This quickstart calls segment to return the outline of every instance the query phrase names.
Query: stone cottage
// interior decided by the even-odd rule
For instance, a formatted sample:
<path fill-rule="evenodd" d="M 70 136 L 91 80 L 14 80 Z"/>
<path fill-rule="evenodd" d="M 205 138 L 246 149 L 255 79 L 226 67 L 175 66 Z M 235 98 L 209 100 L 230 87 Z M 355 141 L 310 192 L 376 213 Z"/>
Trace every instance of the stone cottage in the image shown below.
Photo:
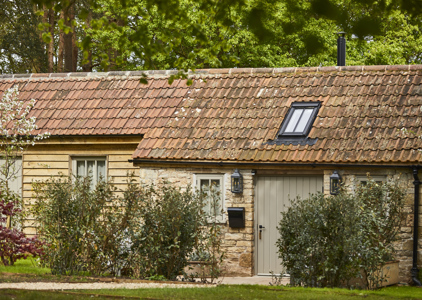
<path fill-rule="evenodd" d="M 40 132 L 51 131 L 52 138 L 30 149 L 22 157 L 23 172 L 22 177 L 23 196 L 30 201 L 30 181 L 61 172 L 67 174 L 76 172 L 79 159 L 81 168 L 95 161 L 105 175 L 122 180 L 125 170 L 135 170 L 141 182 L 150 183 L 164 179 L 182 187 L 190 185 L 199 189 L 213 185 L 220 189 L 222 211 L 220 219 L 225 228 L 223 245 L 226 253 L 226 274 L 241 276 L 262 275 L 281 271 L 275 244 L 280 213 L 297 194 L 303 198 L 318 191 L 330 194 L 330 175 L 340 174 L 344 182 L 352 187 L 358 181 L 364 181 L 368 172 L 377 180 L 382 181 L 397 177 L 407 189 L 406 216 L 401 228 L 401 240 L 397 247 L 401 280 L 410 282 L 422 264 L 422 248 L 421 229 L 418 233 L 420 183 L 419 170 L 422 165 L 422 87 L 422 65 L 405 66 L 366 66 L 264 69 L 221 69 L 199 70 L 189 75 L 194 83 L 188 87 L 185 80 L 176 80 L 169 86 L 168 79 L 173 71 L 145 71 L 149 78 L 147 85 L 139 83 L 141 72 L 0 75 L 0 91 L 18 83 L 23 100 L 33 98 L 38 101 L 33 110 Z M 243 179 L 243 192 L 232 191 L 231 176 L 240 174 Z M 240 227 L 231 222 L 230 216 L 238 216 L 242 219 Z"/>

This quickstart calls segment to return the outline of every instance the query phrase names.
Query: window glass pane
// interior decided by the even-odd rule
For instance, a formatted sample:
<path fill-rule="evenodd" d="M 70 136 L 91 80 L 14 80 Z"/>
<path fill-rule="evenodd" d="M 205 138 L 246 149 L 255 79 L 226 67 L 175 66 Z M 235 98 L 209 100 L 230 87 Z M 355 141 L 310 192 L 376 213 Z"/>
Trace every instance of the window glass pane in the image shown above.
<path fill-rule="evenodd" d="M 203 192 L 207 192 L 209 189 L 209 180 L 207 179 L 201 179 L 200 182 L 200 191 Z"/>
<path fill-rule="evenodd" d="M 210 211 L 212 215 L 217 215 L 217 216 L 221 215 L 221 209 L 222 211 L 221 203 L 221 199 L 220 180 L 218 179 L 212 179 L 211 182 L 211 188 L 212 196 L 210 193 Z"/>
<path fill-rule="evenodd" d="M 76 162 L 77 166 L 76 171 L 76 176 L 85 176 L 85 161 L 78 161 Z"/>
<path fill-rule="evenodd" d="M 220 180 L 218 179 L 212 179 L 211 182 L 211 186 L 216 188 L 219 189 L 220 185 Z"/>
<path fill-rule="evenodd" d="M 296 126 L 299 121 L 301 114 L 302 116 L 303 109 L 295 109 L 293 113 L 285 130 L 285 132 L 294 132 Z"/>
<path fill-rule="evenodd" d="M 96 161 L 87 161 L 87 174 L 85 175 L 90 176 L 94 176 L 95 162 Z"/>
<path fill-rule="evenodd" d="M 90 188 L 92 190 L 95 188 L 96 184 L 96 174 L 94 174 L 95 166 L 95 161 L 87 161 L 87 172 L 86 176 L 90 176 L 91 177 L 91 181 Z"/>
<path fill-rule="evenodd" d="M 209 198 L 209 185 L 210 181 L 207 179 L 201 179 L 200 182 L 200 192 L 205 194 L 204 196 L 207 198 L 205 202 L 204 208 L 204 212 L 207 214 L 210 214 L 211 210 L 211 208 Z"/>
<path fill-rule="evenodd" d="M 298 133 L 303 133 L 308 122 L 312 114 L 313 110 L 314 109 L 305 109 L 299 121 L 295 130 L 294 131 Z"/>
<path fill-rule="evenodd" d="M 103 179 L 104 181 L 106 177 L 105 170 L 105 161 L 97 161 L 97 180 Z"/>

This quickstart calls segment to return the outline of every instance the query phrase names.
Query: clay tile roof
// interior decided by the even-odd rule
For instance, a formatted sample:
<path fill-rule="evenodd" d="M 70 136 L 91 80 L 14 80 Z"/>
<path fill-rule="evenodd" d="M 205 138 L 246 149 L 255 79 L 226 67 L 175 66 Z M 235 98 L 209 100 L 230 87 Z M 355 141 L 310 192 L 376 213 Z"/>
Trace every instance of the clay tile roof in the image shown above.
<path fill-rule="evenodd" d="M 53 135 L 144 135 L 133 155 L 134 159 L 213 161 L 316 163 L 340 163 L 417 164 L 422 160 L 422 65 L 405 66 L 369 66 L 255 69 L 219 69 L 199 70 L 188 75 L 194 80 L 191 86 L 186 86 L 186 80 L 178 79 L 170 86 L 167 81 L 172 71 L 46 74 L 0 75 L 0 97 L 6 89 L 16 84 L 20 87 L 20 99 L 27 100 L 33 98 L 38 101 L 30 113 L 37 118 L 38 129 L 35 133 L 48 131 Z M 321 107 L 308 137 L 317 141 L 313 144 L 296 144 L 275 142 L 284 117 L 293 102 L 312 102 L 321 101 Z M 150 78 L 147 85 L 138 82 L 143 72 Z"/>

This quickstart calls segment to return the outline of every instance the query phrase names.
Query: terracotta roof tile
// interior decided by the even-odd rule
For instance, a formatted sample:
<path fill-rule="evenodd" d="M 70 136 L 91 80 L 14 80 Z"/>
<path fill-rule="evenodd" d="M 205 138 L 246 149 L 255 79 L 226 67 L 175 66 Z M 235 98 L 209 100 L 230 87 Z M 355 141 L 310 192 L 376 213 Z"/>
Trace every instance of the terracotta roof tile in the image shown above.
<path fill-rule="evenodd" d="M 147 85 L 139 84 L 139 77 L 121 77 L 121 73 L 105 73 L 90 77 L 74 74 L 62 74 L 58 77 L 45 74 L 12 75 L 0 78 L 0 95 L 6 89 L 17 83 L 21 89 L 20 98 L 26 100 L 33 98 L 38 100 L 30 115 L 37 118 L 38 132 L 49 131 L 53 134 L 75 135 L 130 134 L 145 134 L 145 139 L 141 141 L 133 157 L 142 159 L 217 160 L 304 162 L 345 163 L 367 162 L 378 163 L 419 163 L 421 158 L 422 140 L 417 138 L 422 132 L 422 75 L 422 66 L 359 66 L 350 67 L 208 70 L 201 70 L 195 75 L 192 86 L 186 86 L 186 80 L 175 80 L 172 85 L 168 85 L 166 71 L 148 71 L 151 77 Z M 282 122 L 292 102 L 320 101 L 322 105 L 308 137 L 317 139 L 314 145 L 275 144 L 270 142 L 276 138 Z M 403 135 L 402 128 L 409 131 Z"/>

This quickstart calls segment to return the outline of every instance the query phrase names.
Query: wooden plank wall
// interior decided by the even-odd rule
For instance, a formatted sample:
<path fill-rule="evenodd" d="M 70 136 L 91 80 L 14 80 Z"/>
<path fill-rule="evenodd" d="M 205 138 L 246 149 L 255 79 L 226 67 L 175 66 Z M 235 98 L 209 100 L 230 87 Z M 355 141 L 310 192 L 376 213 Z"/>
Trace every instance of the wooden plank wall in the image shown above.
<path fill-rule="evenodd" d="M 119 143 L 109 143 L 106 141 L 87 143 L 75 143 L 69 144 L 65 143 L 57 144 L 57 143 L 37 145 L 28 149 L 22 157 L 22 182 L 23 190 L 22 195 L 27 205 L 31 205 L 34 203 L 32 183 L 38 181 L 44 181 L 53 177 L 57 177 L 61 174 L 67 176 L 72 174 L 72 158 L 77 157 L 87 157 L 91 156 L 100 157 L 105 157 L 107 160 L 107 175 L 115 184 L 118 189 L 122 189 L 126 186 L 127 174 L 133 172 L 135 179 L 139 181 L 139 167 L 133 167 L 133 164 L 128 162 L 136 148 L 137 143 L 130 140 L 123 144 Z M 25 232 L 30 235 L 36 234 L 36 225 L 31 215 L 25 225 Z"/>

